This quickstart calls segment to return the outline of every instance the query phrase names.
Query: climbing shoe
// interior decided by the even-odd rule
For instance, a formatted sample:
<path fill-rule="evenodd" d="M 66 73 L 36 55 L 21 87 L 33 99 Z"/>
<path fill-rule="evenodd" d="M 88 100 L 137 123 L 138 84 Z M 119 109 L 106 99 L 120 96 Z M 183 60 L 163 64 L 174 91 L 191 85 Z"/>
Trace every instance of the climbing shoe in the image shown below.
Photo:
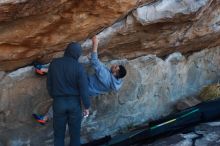
<path fill-rule="evenodd" d="M 35 70 L 36 74 L 41 75 L 42 75 L 42 76 L 47 74 L 47 72 L 46 72 L 41 69 L 39 69 L 35 68 Z"/>
<path fill-rule="evenodd" d="M 47 67 L 46 67 L 42 64 L 38 62 L 33 62 L 33 65 L 35 69 L 35 73 L 38 75 L 42 75 L 40 76 L 46 75 L 48 70 Z"/>
<path fill-rule="evenodd" d="M 47 120 L 45 120 L 43 115 L 36 114 L 32 114 L 33 118 L 39 123 L 42 125 L 45 125 L 47 122 Z"/>

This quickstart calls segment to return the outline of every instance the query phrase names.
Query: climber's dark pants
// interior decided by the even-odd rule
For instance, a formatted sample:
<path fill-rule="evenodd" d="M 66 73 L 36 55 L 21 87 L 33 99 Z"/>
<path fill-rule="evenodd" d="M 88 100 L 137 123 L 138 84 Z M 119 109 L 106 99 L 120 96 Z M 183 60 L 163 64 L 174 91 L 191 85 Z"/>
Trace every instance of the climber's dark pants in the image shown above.
<path fill-rule="evenodd" d="M 53 121 L 54 133 L 54 146 L 64 146 L 65 133 L 66 129 L 66 124 L 68 124 L 70 137 L 70 146 L 80 146 L 80 132 L 81 124 L 82 114 L 79 97 L 57 97 L 59 98 L 54 98 L 53 105 L 53 111 L 54 117 Z"/>

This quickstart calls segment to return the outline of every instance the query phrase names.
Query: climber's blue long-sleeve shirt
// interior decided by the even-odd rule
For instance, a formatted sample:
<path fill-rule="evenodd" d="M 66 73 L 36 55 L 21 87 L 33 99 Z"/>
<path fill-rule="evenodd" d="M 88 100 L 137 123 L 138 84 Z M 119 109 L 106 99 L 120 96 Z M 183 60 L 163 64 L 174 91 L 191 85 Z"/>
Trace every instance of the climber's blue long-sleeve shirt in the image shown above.
<path fill-rule="evenodd" d="M 122 85 L 122 80 L 120 79 L 116 79 L 114 75 L 112 74 L 110 69 L 107 68 L 104 64 L 99 61 L 97 53 L 93 52 L 92 52 L 91 56 L 91 60 L 90 61 L 91 65 L 94 69 L 95 70 L 95 74 L 94 75 L 90 75 L 88 76 L 89 92 L 89 96 L 97 96 L 97 95 L 112 91 L 118 91 Z"/>

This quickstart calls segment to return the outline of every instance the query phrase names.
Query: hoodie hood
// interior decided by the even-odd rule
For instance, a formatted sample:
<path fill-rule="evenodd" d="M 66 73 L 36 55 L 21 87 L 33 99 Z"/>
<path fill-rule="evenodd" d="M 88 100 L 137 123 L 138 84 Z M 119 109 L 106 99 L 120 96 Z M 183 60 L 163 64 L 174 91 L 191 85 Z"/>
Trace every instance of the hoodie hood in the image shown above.
<path fill-rule="evenodd" d="M 78 43 L 73 42 L 69 44 L 66 49 L 64 55 L 66 57 L 71 57 L 77 60 L 79 60 L 77 59 L 81 56 L 82 50 L 81 45 Z"/>

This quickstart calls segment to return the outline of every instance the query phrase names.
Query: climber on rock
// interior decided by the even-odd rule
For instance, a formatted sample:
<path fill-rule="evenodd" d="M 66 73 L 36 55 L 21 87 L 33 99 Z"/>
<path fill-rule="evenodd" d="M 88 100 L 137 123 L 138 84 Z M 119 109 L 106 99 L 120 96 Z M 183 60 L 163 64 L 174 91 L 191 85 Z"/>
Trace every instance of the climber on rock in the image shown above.
<path fill-rule="evenodd" d="M 95 73 L 91 75 L 88 75 L 88 88 L 89 96 L 91 97 L 98 96 L 98 95 L 113 91 L 117 91 L 121 88 L 123 81 L 122 83 L 122 78 L 125 77 L 126 73 L 126 70 L 124 66 L 123 65 L 113 64 L 110 69 L 105 65 L 101 62 L 99 61 L 97 52 L 99 40 L 98 39 L 95 35 L 92 39 L 93 45 L 90 62 L 91 66 L 95 71 Z M 50 107 L 48 111 L 45 115 L 33 114 L 34 117 L 39 123 L 44 124 L 50 119 L 53 118 L 53 111 L 51 107 Z M 44 70 L 46 70 L 45 68 L 44 66 Z M 89 115 L 84 115 L 87 116 Z"/>

